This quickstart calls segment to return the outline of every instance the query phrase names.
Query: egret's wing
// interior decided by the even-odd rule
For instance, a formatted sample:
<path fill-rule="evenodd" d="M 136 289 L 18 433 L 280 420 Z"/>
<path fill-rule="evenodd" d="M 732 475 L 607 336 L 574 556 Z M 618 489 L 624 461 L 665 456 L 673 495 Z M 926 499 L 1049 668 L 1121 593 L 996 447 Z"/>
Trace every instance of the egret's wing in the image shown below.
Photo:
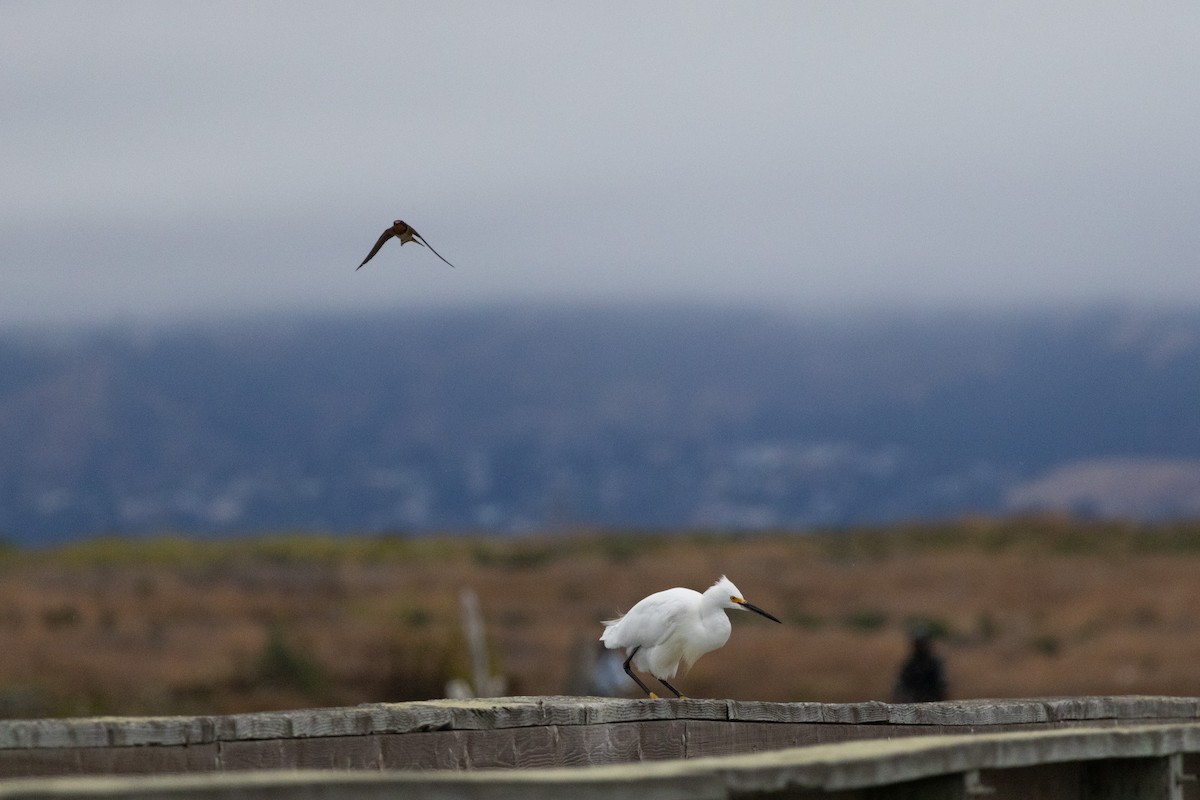
<path fill-rule="evenodd" d="M 392 229 L 388 228 L 379 238 L 364 260 L 362 262 L 355 270 L 359 269 L 374 257 L 388 239 L 394 235 Z"/>
<path fill-rule="evenodd" d="M 699 595 L 691 590 L 678 588 L 655 593 L 644 598 L 606 629 L 604 641 L 611 647 L 626 648 L 636 646 L 650 647 L 663 642 L 689 613 L 693 613 L 697 600 L 690 597 Z"/>
<path fill-rule="evenodd" d="M 410 227 L 411 232 L 415 239 L 418 240 L 418 243 L 422 244 L 435 253 L 439 259 L 446 263 L 453 268 L 454 266 L 443 257 L 430 245 L 423 238 L 420 234 Z"/>
<path fill-rule="evenodd" d="M 660 612 L 663 622 L 663 630 L 655 644 L 661 644 L 678 632 L 688 618 L 696 616 L 699 598 L 699 594 L 689 589 L 667 590 L 674 594 L 663 605 Z"/>
<path fill-rule="evenodd" d="M 648 605 L 654 621 L 654 625 L 642 631 L 644 635 L 653 636 L 647 647 L 639 653 L 638 665 L 657 677 L 668 680 L 676 675 L 680 662 L 684 659 L 687 643 L 685 630 L 696 615 L 700 598 L 699 594 L 689 589 L 677 588 L 658 593 L 652 597 L 654 602 Z"/>

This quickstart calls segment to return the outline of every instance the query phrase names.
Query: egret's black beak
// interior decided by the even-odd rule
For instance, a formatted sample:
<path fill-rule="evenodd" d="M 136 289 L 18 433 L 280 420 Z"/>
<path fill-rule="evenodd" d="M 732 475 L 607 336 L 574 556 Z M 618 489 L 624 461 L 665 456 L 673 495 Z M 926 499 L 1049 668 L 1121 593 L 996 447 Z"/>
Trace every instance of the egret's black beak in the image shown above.
<path fill-rule="evenodd" d="M 768 612 L 748 602 L 741 599 L 735 599 L 734 602 L 736 602 L 742 607 L 746 609 L 757 613 L 777 623 L 782 624 L 780 620 Z"/>

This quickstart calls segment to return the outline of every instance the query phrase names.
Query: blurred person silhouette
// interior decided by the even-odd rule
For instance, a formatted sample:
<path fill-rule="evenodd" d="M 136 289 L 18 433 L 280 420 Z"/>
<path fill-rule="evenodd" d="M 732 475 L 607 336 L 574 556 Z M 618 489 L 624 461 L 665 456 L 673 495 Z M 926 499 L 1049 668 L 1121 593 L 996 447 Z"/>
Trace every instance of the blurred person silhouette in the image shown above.
<path fill-rule="evenodd" d="M 914 629 L 911 633 L 911 651 L 907 660 L 902 664 L 893 692 L 893 702 L 902 703 L 934 702 L 943 700 L 947 697 L 945 670 L 942 661 L 933 652 L 933 635 L 929 629 L 923 626 Z"/>
<path fill-rule="evenodd" d="M 633 685 L 629 681 L 623 670 L 622 661 L 618 652 L 606 648 L 602 642 L 594 641 L 591 636 L 576 639 L 571 659 L 571 666 L 565 688 L 565 693 L 569 695 L 583 695 L 605 697 L 621 697 L 628 696 Z"/>
<path fill-rule="evenodd" d="M 597 696 L 620 697 L 628 693 L 627 680 L 622 665 L 622 659 L 617 651 L 609 650 L 604 646 L 603 642 L 598 642 L 591 674 L 589 694 Z"/>

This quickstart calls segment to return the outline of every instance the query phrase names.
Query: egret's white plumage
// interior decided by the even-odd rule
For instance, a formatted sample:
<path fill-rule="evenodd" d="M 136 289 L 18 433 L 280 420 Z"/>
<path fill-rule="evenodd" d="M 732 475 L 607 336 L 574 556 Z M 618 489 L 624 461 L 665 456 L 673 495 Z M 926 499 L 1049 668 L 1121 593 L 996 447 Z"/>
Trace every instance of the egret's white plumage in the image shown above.
<path fill-rule="evenodd" d="M 679 692 L 667 682 L 678 674 L 681 663 L 685 671 L 701 656 L 724 645 L 730 636 L 731 625 L 726 609 L 752 610 L 778 623 L 777 618 L 744 600 L 739 589 L 727 578 L 723 576 L 703 593 L 687 588 L 674 588 L 654 593 L 641 600 L 620 618 L 604 621 L 605 629 L 600 639 L 608 649 L 625 649 L 628 654 L 624 670 L 652 697 L 656 696 L 630 670 L 630 663 L 639 670 L 650 673 L 678 696 Z"/>

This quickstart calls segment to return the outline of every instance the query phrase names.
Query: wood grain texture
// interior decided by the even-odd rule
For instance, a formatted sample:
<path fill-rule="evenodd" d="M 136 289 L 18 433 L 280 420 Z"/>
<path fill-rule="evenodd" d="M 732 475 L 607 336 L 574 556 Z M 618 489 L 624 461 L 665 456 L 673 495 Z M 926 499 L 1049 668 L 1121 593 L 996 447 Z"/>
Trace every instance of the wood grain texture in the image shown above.
<path fill-rule="evenodd" d="M 0 777 L 260 770 L 265 769 L 460 770 L 577 767 L 752 754 L 789 748 L 965 733 L 973 736 L 1031 729 L 1111 728 L 1115 730 L 1143 724 L 1200 721 L 1200 701 L 1194 698 L 1115 697 L 955 702 L 922 705 L 770 703 L 699 700 L 665 701 L 551 697 L 520 697 L 482 700 L 384 704 L 217 717 L 107 718 L 0 722 Z"/>
<path fill-rule="evenodd" d="M 1200 698 L 1145 697 L 1090 697 L 1023 700 L 985 700 L 903 705 L 874 702 L 843 704 L 747 702 L 687 699 L 678 701 L 556 697 L 514 697 L 464 701 L 432 701 L 221 716 L 100 718 L 0 721 L 0 749 L 193 745 L 216 742 L 356 736 L 426 732 L 602 725 L 667 720 L 701 720 L 789 724 L 922 726 L 988 728 L 993 726 L 1080 722 L 1186 721 L 1200 719 Z"/>
<path fill-rule="evenodd" d="M 104 778 L 0 781 L 0 800 L 64 798 L 221 798 L 228 800 L 280 797 L 370 799 L 386 797 L 429 798 L 469 797 L 490 800 L 560 798 L 575 800 L 637 796 L 649 800 L 689 797 L 722 798 L 750 795 L 804 797 L 815 791 L 842 793 L 841 797 L 897 798 L 932 795 L 915 790 L 937 790 L 939 796 L 962 797 L 964 773 L 976 769 L 1011 793 L 996 797 L 1036 797 L 1022 780 L 997 781 L 1001 770 L 1026 770 L 1024 777 L 1061 786 L 1120 787 L 1122 797 L 1157 796 L 1175 753 L 1200 754 L 1200 723 L 1177 725 L 1050 729 L 994 734 L 907 737 L 903 739 L 863 741 L 706 758 L 656 761 L 585 768 L 454 770 L 435 772 L 296 770 L 126 779 Z M 451 733 L 479 737 L 481 731 Z"/>

